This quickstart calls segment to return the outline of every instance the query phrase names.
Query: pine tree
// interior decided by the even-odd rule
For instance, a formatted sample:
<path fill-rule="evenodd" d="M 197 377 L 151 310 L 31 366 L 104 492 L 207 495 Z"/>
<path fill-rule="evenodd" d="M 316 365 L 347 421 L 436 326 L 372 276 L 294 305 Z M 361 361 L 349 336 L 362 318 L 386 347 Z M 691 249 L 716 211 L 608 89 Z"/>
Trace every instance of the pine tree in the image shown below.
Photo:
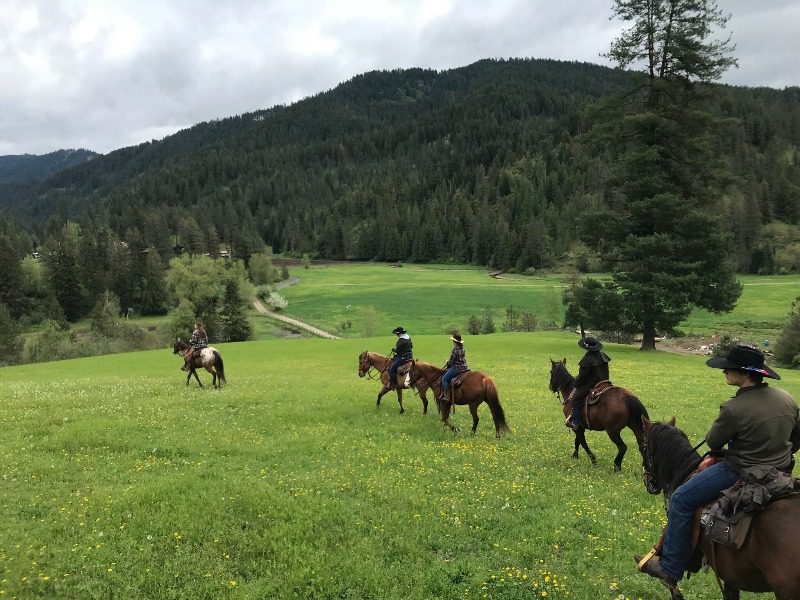
<path fill-rule="evenodd" d="M 712 122 L 704 101 L 709 89 L 703 85 L 718 78 L 735 60 L 728 56 L 733 49 L 729 41 L 707 40 L 713 26 L 723 27 L 726 21 L 713 0 L 615 0 L 613 15 L 632 25 L 612 45 L 609 55 L 622 68 L 644 62 L 644 74 L 636 80 L 637 87 L 614 99 L 611 119 L 601 130 L 616 156 L 617 168 L 608 183 L 622 198 L 621 210 L 588 216 L 584 224 L 587 242 L 604 250 L 614 266 L 613 280 L 595 291 L 625 296 L 624 330 L 642 332 L 642 350 L 655 348 L 656 333 L 669 331 L 688 315 L 694 305 L 716 312 L 730 311 L 742 290 L 735 277 L 730 237 L 714 212 L 723 186 L 724 169 L 713 154 L 709 138 Z M 583 306 L 586 315 L 591 307 Z"/>

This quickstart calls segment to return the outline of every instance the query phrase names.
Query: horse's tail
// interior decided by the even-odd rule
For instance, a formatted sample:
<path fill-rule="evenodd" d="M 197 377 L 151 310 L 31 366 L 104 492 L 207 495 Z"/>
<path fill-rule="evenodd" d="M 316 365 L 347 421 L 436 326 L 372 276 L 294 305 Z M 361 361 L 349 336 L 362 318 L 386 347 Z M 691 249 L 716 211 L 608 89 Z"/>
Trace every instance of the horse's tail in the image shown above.
<path fill-rule="evenodd" d="M 492 414 L 498 437 L 504 432 L 511 432 L 506 422 L 504 411 L 500 403 L 496 386 L 493 377 L 485 376 L 483 383 L 485 401 L 489 407 Z"/>
<path fill-rule="evenodd" d="M 215 350 L 214 355 L 215 359 L 214 366 L 220 381 L 223 383 L 226 383 L 224 371 L 224 365 L 223 360 L 219 352 Z"/>
<path fill-rule="evenodd" d="M 649 419 L 649 415 L 645 407 L 636 395 L 628 393 L 625 397 L 625 401 L 629 412 L 628 426 L 634 431 L 640 431 L 643 429 L 642 418 L 643 416 Z"/>

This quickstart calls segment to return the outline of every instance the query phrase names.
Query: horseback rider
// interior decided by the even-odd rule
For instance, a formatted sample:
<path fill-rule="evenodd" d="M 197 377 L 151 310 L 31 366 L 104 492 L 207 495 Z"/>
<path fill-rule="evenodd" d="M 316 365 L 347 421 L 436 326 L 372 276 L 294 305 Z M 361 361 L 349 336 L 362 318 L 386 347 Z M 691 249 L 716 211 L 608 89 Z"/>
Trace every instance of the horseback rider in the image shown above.
<path fill-rule="evenodd" d="M 392 331 L 398 338 L 396 345 L 392 350 L 393 359 L 389 371 L 390 378 L 389 385 L 389 389 L 396 388 L 397 369 L 406 362 L 413 360 L 412 349 L 413 345 L 409 335 L 403 327 L 399 326 Z"/>
<path fill-rule="evenodd" d="M 575 381 L 575 387 L 568 400 L 572 402 L 572 413 L 565 424 L 576 432 L 582 427 L 582 411 L 587 397 L 596 384 L 609 379 L 609 368 L 608 364 L 611 360 L 605 353 L 601 352 L 603 346 L 601 342 L 594 337 L 588 336 L 578 341 L 578 345 L 587 351 L 579 362 L 579 372 Z"/>
<path fill-rule="evenodd" d="M 762 378 L 780 379 L 779 375 L 767 366 L 763 352 L 749 346 L 737 345 L 724 356 L 713 357 L 706 362 L 709 367 L 723 370 L 727 384 L 738 388 L 733 397 L 721 405 L 719 414 L 706 435 L 705 442 L 714 454 L 720 452 L 727 443 L 727 450 L 723 460 L 698 472 L 675 490 L 669 500 L 668 517 L 660 558 L 643 559 L 636 557 L 640 570 L 663 581 L 671 589 L 676 587 L 688 565 L 692 549 L 693 516 L 698 508 L 712 501 L 723 491 L 738 482 L 742 469 L 758 465 L 771 466 L 786 472 L 790 472 L 794 462 L 793 455 L 800 447 L 800 418 L 796 401 L 786 391 L 769 387 Z"/>
<path fill-rule="evenodd" d="M 195 322 L 194 327 L 190 341 L 190 345 L 184 355 L 185 365 L 180 369 L 184 371 L 189 371 L 191 365 L 195 357 L 200 351 L 208 346 L 208 337 L 206 332 L 201 323 L 199 322 Z"/>
<path fill-rule="evenodd" d="M 451 380 L 458 374 L 468 370 L 462 338 L 460 334 L 456 333 L 450 338 L 453 342 L 453 348 L 447 362 L 444 366 L 445 371 L 442 377 L 442 389 L 441 394 L 438 399 L 443 402 L 448 400 L 448 389 Z"/>

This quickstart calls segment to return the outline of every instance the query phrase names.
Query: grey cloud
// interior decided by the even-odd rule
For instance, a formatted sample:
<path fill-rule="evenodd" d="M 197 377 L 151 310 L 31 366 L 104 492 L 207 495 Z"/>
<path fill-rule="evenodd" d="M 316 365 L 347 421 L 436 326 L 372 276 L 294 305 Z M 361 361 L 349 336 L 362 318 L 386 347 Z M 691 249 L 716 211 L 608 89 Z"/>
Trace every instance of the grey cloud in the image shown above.
<path fill-rule="evenodd" d="M 81 146 L 104 152 L 164 135 L 197 122 L 265 108 L 323 91 L 368 70 L 415 67 L 449 69 L 485 58 L 532 57 L 605 63 L 604 54 L 621 25 L 609 20 L 611 2 L 509 0 L 489 4 L 475 0 L 443 0 L 440 4 L 418 0 L 373 4 L 358 0 L 276 0 L 266 3 L 232 0 L 225 2 L 126 0 L 107 4 L 98 0 L 68 1 L 6 0 L 0 7 L 0 80 L 0 153 L 43 153 L 59 148 Z M 732 12 L 731 26 L 741 67 L 728 73 L 723 81 L 739 85 L 769 85 L 775 87 L 800 84 L 796 56 L 800 51 L 794 26 L 800 18 L 800 6 L 793 0 L 758 3 L 745 0 L 720 0 L 721 9 Z M 96 19 L 98 35 L 91 41 L 76 41 L 73 36 L 86 15 Z M 127 47 L 117 35 L 127 27 L 137 33 Z M 439 5 L 444 9 L 437 18 L 421 18 Z M 37 10 L 38 25 L 29 18 Z"/>

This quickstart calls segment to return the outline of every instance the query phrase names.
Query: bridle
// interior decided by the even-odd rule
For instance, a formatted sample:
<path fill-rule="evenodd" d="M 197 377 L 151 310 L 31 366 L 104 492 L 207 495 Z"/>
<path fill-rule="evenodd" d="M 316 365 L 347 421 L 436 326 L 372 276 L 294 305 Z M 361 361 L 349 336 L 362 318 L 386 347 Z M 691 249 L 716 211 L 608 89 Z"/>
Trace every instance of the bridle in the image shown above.
<path fill-rule="evenodd" d="M 570 377 L 562 362 L 556 362 L 550 361 L 553 363 L 551 369 L 551 374 L 549 386 L 550 391 L 554 393 L 562 406 L 567 402 L 568 395 L 562 394 L 562 384 L 565 389 L 569 386 L 568 377 Z M 560 381 L 560 382 L 556 380 L 557 377 Z"/>
<path fill-rule="evenodd" d="M 363 377 L 365 376 L 370 380 L 380 380 L 382 375 L 389 367 L 391 361 L 387 362 L 383 369 L 378 369 L 370 360 L 367 352 L 365 351 L 360 357 L 359 372 L 359 376 Z M 373 370 L 377 371 L 377 377 L 373 372 Z"/>

